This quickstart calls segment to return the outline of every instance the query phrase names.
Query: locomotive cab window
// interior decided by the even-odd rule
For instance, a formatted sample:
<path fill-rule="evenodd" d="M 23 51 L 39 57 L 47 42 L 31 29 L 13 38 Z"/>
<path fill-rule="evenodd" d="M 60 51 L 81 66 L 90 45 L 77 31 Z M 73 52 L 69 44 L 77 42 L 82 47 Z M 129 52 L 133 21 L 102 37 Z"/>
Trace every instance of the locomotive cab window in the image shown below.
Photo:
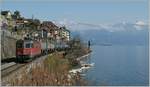
<path fill-rule="evenodd" d="M 21 43 L 17 43 L 16 47 L 17 45 L 17 48 L 23 48 L 23 44 Z"/>
<path fill-rule="evenodd" d="M 25 48 L 32 48 L 33 46 L 33 44 L 31 43 L 26 43 L 25 46 Z"/>

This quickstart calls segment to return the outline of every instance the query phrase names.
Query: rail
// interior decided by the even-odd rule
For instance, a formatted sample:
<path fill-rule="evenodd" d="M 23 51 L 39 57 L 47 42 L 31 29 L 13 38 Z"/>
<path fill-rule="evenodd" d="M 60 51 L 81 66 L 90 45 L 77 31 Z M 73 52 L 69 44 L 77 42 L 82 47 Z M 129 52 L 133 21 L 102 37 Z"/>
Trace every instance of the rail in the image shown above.
<path fill-rule="evenodd" d="M 26 64 L 17 64 L 10 66 L 1 70 L 1 78 L 2 78 L 9 75 L 10 74 L 14 72 L 25 65 Z"/>

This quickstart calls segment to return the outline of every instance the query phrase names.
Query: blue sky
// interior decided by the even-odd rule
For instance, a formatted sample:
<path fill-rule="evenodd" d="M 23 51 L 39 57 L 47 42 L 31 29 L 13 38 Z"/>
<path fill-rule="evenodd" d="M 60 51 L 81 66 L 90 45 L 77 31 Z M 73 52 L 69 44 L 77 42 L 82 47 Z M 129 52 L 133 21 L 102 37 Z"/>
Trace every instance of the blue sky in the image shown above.
<path fill-rule="evenodd" d="M 37 0 L 4 0 L 6 1 L 1 1 L 1 10 L 8 10 L 13 11 L 17 10 L 21 12 L 22 15 L 26 17 L 31 18 L 33 13 L 35 18 L 38 18 L 42 20 L 52 20 L 60 21 L 65 19 L 69 20 L 78 21 L 76 22 L 90 23 L 94 24 L 94 23 L 98 24 L 103 23 L 115 23 L 125 21 L 130 22 L 134 22 L 138 20 L 147 21 L 148 19 L 148 0 L 81 0 Z"/>

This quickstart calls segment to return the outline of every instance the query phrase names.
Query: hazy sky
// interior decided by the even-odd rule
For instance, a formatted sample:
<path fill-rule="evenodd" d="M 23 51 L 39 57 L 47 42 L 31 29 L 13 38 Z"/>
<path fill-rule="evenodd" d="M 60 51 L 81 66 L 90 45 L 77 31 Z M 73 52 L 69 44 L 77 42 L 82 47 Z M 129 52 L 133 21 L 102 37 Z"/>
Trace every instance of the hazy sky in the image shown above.
<path fill-rule="evenodd" d="M 23 16 L 30 18 L 31 18 L 33 13 L 34 17 L 38 18 L 42 20 L 53 20 L 60 21 L 65 19 L 79 22 L 88 23 L 94 23 L 98 24 L 103 23 L 115 23 L 125 21 L 130 22 L 134 22 L 138 20 L 147 21 L 148 19 L 148 0 L 4 0 L 6 1 L 1 1 L 1 10 L 8 10 L 13 11 L 17 10 L 20 11 Z"/>

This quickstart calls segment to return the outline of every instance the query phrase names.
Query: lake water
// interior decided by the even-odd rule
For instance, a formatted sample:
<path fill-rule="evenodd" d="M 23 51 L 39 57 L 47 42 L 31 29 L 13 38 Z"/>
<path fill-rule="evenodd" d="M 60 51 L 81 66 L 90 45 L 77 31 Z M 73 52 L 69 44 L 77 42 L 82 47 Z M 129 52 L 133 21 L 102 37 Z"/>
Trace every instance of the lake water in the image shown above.
<path fill-rule="evenodd" d="M 92 82 L 91 85 L 114 85 L 118 86 L 125 85 L 125 86 L 130 85 L 139 85 L 141 86 L 148 85 L 149 81 L 149 60 L 148 55 L 149 51 L 148 50 L 148 46 L 93 46 L 92 49 L 93 51 L 90 56 L 86 61 L 87 62 L 95 63 L 94 67 L 93 67 L 86 72 L 86 79 L 91 81 Z"/>

